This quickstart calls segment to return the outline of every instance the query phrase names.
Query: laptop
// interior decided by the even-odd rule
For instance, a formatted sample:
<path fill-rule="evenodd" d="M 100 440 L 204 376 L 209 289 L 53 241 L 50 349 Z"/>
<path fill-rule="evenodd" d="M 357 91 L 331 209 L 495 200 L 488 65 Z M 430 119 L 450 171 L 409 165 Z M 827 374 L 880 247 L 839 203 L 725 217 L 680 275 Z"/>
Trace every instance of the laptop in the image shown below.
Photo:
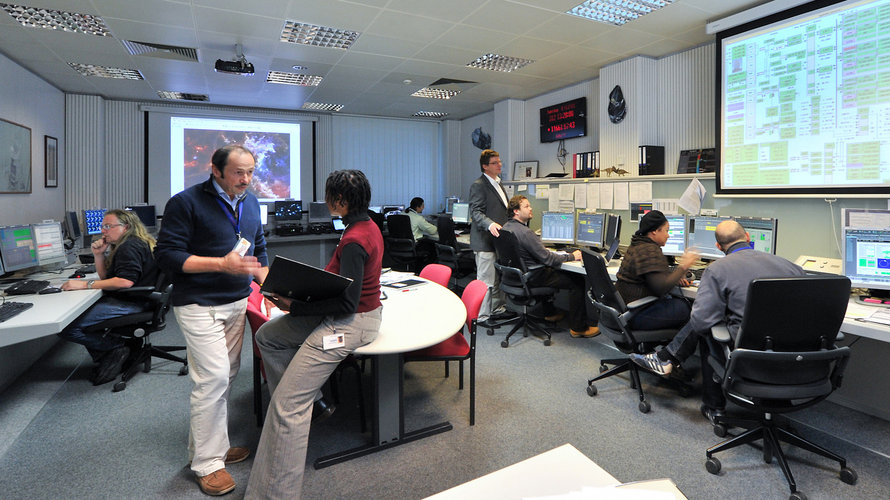
<path fill-rule="evenodd" d="M 338 296 L 346 289 L 353 280 L 313 266 L 276 255 L 261 290 L 264 295 L 276 294 L 280 296 L 307 302 L 322 300 Z"/>

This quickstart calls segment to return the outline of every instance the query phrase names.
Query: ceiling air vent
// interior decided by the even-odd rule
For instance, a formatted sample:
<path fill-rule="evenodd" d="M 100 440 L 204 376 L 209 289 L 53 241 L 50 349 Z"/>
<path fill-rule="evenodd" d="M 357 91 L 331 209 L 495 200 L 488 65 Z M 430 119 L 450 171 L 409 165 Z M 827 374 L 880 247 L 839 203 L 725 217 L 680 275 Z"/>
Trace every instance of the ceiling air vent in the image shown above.
<path fill-rule="evenodd" d="M 123 40 L 122 43 L 130 54 L 185 61 L 199 62 L 197 50 L 193 48 L 167 45 L 154 43 Z"/>

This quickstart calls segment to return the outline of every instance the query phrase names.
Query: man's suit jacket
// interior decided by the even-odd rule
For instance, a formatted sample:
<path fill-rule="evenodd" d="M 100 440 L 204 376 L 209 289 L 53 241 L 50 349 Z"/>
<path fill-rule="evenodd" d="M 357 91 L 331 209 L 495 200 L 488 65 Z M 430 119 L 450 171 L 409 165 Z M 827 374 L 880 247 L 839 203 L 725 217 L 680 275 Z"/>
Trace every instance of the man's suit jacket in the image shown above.
<path fill-rule="evenodd" d="M 493 238 L 488 228 L 493 221 L 501 225 L 507 221 L 507 207 L 493 185 L 484 173 L 476 179 L 470 187 L 469 198 L 469 209 L 471 220 L 471 231 L 470 235 L 471 249 L 477 251 L 495 252 Z M 506 198 L 506 191 L 503 196 Z"/>

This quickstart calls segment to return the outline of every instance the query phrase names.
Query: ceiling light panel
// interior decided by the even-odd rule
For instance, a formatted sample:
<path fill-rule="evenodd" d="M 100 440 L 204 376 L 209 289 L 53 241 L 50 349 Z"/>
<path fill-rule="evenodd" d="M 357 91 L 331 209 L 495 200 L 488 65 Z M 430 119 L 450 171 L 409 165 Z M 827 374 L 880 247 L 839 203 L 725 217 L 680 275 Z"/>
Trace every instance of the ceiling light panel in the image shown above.
<path fill-rule="evenodd" d="M 674 0 L 588 0 L 578 5 L 565 13 L 608 24 L 619 26 L 673 3 Z"/>
<path fill-rule="evenodd" d="M 303 102 L 302 109 L 310 110 L 323 111 L 332 111 L 337 112 L 341 111 L 344 107 L 344 105 L 340 104 L 321 103 L 309 102 Z"/>
<path fill-rule="evenodd" d="M 449 115 L 447 112 L 425 111 L 418 111 L 411 116 L 421 117 L 438 118 L 443 118 Z"/>
<path fill-rule="evenodd" d="M 277 71 L 269 71 L 266 82 L 271 83 L 304 86 L 318 86 L 323 79 L 323 77 L 314 75 L 309 75 L 293 73 Z"/>
<path fill-rule="evenodd" d="M 0 3 L 0 7 L 22 25 L 28 27 L 34 27 L 101 36 L 111 36 L 111 33 L 103 19 L 97 16 L 28 6 Z"/>
<path fill-rule="evenodd" d="M 469 63 L 466 67 L 470 67 L 505 72 L 512 72 L 534 62 L 534 60 L 505 56 L 490 53 L 484 55 Z"/>
<path fill-rule="evenodd" d="M 157 93 L 159 97 L 163 99 L 174 100 L 199 101 L 209 101 L 209 96 L 204 94 L 200 94 L 186 93 L 175 91 L 158 91 Z"/>
<path fill-rule="evenodd" d="M 410 96 L 426 98 L 447 100 L 459 94 L 459 90 L 442 89 L 436 88 L 425 87 L 411 94 Z"/>
<path fill-rule="evenodd" d="M 315 46 L 341 49 L 346 50 L 354 43 L 360 34 L 359 32 L 308 24 L 290 20 L 286 20 L 281 34 L 280 41 L 285 42 Z"/>
<path fill-rule="evenodd" d="M 74 69 L 83 76 L 93 76 L 109 78 L 135 80 L 144 80 L 142 74 L 138 70 L 117 68 L 88 64 L 74 63 L 67 63 Z"/>

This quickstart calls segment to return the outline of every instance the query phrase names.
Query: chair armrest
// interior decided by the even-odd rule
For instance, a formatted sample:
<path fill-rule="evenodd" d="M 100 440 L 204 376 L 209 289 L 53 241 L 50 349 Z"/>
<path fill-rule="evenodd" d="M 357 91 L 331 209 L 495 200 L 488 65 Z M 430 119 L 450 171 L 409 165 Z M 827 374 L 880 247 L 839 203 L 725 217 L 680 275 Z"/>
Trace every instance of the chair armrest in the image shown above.
<path fill-rule="evenodd" d="M 654 296 L 647 296 L 627 304 L 626 303 L 627 310 L 633 310 L 641 308 L 647 306 L 652 303 L 660 299 Z"/>
<path fill-rule="evenodd" d="M 732 341 L 731 336 L 729 331 L 727 327 L 724 323 L 720 323 L 711 327 L 711 334 L 713 339 L 721 343 L 726 344 Z"/>
<path fill-rule="evenodd" d="M 160 293 L 156 291 L 155 287 L 151 286 L 141 286 L 126 288 L 106 292 L 112 296 L 131 300 L 140 298 L 148 300 L 156 300 L 160 297 Z M 157 297 L 153 295 L 157 293 Z"/>

